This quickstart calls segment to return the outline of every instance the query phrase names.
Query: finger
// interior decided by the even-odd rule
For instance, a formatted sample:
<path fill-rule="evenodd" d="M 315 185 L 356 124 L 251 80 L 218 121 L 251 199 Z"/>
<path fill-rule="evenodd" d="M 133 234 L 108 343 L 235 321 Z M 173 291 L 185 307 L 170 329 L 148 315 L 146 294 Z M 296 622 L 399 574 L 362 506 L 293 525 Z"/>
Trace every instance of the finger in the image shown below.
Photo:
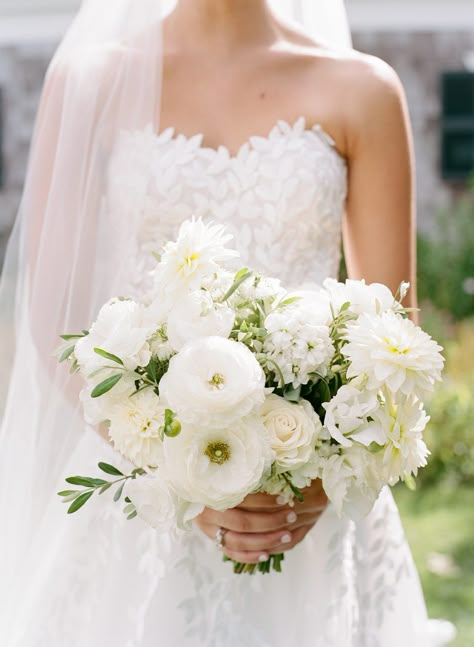
<path fill-rule="evenodd" d="M 226 549 L 238 552 L 256 552 L 258 551 L 265 552 L 282 544 L 289 544 L 292 540 L 292 533 L 287 530 L 270 533 L 252 534 L 239 533 L 232 531 L 226 531 L 224 535 L 223 544 Z M 216 526 L 210 526 L 204 524 L 200 527 L 206 535 L 211 538 L 215 537 L 217 530 Z"/>
<path fill-rule="evenodd" d="M 237 506 L 238 509 L 251 511 L 256 510 L 281 509 L 282 507 L 287 505 L 286 501 L 276 496 L 263 493 L 255 493 L 257 494 L 252 494 L 246 497 L 242 503 Z"/>
<path fill-rule="evenodd" d="M 236 562 L 247 564 L 257 564 L 262 562 L 266 562 L 270 557 L 270 553 L 260 552 L 246 552 L 232 551 L 225 548 L 223 551 L 225 555 Z"/>
<path fill-rule="evenodd" d="M 200 517 L 204 523 L 218 527 L 242 533 L 265 533 L 286 528 L 297 520 L 297 515 L 294 510 L 287 509 L 270 512 L 248 512 L 236 508 L 223 512 L 219 512 L 209 509 L 205 510 Z"/>
<path fill-rule="evenodd" d="M 292 549 L 300 543 L 301 543 L 311 529 L 313 528 L 314 524 L 302 526 L 291 533 L 291 541 L 286 543 L 282 543 L 270 549 L 269 550 L 270 554 L 278 554 Z"/>

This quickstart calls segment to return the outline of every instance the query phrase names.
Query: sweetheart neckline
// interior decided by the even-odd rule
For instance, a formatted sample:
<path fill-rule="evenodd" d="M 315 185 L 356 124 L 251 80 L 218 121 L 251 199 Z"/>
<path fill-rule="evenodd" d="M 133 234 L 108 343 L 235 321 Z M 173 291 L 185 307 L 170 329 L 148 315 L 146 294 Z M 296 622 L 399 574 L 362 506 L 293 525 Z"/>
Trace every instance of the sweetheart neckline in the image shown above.
<path fill-rule="evenodd" d="M 192 135 L 185 135 L 184 133 L 178 132 L 174 126 L 170 126 L 163 130 L 155 134 L 158 141 L 193 142 L 197 142 L 197 149 L 210 154 L 220 155 L 223 151 L 230 160 L 238 160 L 247 150 L 254 150 L 253 141 L 265 141 L 270 142 L 278 138 L 307 133 L 313 133 L 318 136 L 329 146 L 345 165 L 347 163 L 346 159 L 337 148 L 335 141 L 331 135 L 318 122 L 308 127 L 306 118 L 302 115 L 292 124 L 284 119 L 278 119 L 267 135 L 250 135 L 237 149 L 234 154 L 227 145 L 221 144 L 216 147 L 203 145 L 204 133 L 196 133 Z"/>

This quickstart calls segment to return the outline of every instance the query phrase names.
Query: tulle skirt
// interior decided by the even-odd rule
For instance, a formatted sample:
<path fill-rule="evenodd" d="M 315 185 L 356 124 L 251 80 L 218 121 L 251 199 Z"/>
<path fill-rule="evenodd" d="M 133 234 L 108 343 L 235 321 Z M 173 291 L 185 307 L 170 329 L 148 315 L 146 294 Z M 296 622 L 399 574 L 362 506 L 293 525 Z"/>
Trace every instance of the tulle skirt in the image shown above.
<path fill-rule="evenodd" d="M 23 578 L 26 584 L 21 596 L 13 596 L 0 632 L 2 647 L 401 647 L 442 647 L 455 635 L 450 623 L 428 619 L 418 577 L 391 493 L 385 489 L 371 514 L 360 523 L 338 518 L 330 505 L 303 543 L 286 554 L 282 574 L 256 575 L 234 575 L 213 544 L 196 530 L 176 538 L 157 534 L 139 520 L 127 521 L 108 493 L 94 500 L 75 515 L 69 516 L 59 498 L 52 500 L 42 531 L 25 560 Z M 91 430 L 87 430 L 80 446 L 64 472 L 95 474 L 97 460 L 117 460 L 109 446 Z"/>

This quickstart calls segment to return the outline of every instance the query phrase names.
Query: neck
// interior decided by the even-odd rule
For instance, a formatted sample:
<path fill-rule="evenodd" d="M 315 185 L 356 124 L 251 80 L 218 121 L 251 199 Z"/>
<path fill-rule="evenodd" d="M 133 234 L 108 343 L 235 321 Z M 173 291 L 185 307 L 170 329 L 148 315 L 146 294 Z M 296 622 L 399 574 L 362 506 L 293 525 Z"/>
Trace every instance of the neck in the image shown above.
<path fill-rule="evenodd" d="M 195 48 L 203 46 L 207 48 L 215 46 L 228 50 L 248 46 L 252 44 L 266 44 L 274 41 L 276 32 L 276 22 L 269 8 L 266 0 L 179 0 L 176 8 L 168 20 L 168 29 L 173 41 L 180 46 L 185 45 Z"/>

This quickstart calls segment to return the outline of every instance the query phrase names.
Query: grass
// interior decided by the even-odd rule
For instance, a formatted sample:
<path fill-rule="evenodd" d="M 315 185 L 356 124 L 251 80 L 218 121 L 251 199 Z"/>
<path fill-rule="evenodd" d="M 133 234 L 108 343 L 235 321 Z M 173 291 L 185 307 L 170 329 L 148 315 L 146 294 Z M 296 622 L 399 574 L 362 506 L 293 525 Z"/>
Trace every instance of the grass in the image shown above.
<path fill-rule="evenodd" d="M 473 539 L 474 521 L 474 485 L 466 485 L 448 489 L 439 487 L 420 488 L 416 493 L 409 492 L 404 486 L 396 488 L 395 495 L 406 532 L 420 575 L 430 616 L 451 620 L 458 628 L 458 638 L 452 643 L 452 647 L 472 647 L 474 643 L 474 543 Z"/>

